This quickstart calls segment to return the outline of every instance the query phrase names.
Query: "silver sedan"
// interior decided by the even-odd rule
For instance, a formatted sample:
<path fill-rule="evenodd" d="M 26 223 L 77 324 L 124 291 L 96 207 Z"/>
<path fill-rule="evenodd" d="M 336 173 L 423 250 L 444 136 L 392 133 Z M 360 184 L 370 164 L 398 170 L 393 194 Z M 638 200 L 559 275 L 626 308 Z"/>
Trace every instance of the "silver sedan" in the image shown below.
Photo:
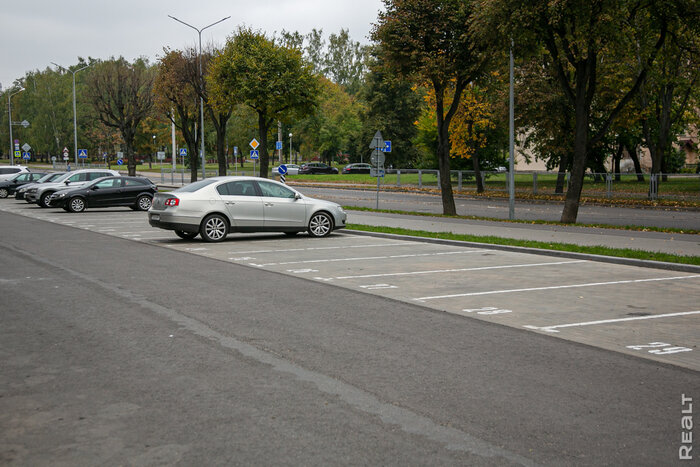
<path fill-rule="evenodd" d="M 151 226 L 174 231 L 182 239 L 191 239 L 200 234 L 205 242 L 223 241 L 230 232 L 283 232 L 290 236 L 305 231 L 315 238 L 329 235 L 333 230 L 345 227 L 347 215 L 339 204 L 307 197 L 278 181 L 254 177 L 229 176 L 210 178 L 195 182 L 168 193 L 156 193 L 147 217 Z"/>

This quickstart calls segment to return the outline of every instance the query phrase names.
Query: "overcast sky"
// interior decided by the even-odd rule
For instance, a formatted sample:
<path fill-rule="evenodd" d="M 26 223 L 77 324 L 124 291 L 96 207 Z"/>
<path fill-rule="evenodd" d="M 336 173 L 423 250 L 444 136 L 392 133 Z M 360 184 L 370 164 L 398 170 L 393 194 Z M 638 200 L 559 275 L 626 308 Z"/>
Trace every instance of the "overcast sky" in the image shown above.
<path fill-rule="evenodd" d="M 323 30 L 325 38 L 343 28 L 348 29 L 353 40 L 366 44 L 373 23 L 377 22 L 377 13 L 384 8 L 381 0 L 157 0 L 0 0 L 2 13 L 0 17 L 0 83 L 4 90 L 30 70 L 43 70 L 54 62 L 67 67 L 76 63 L 79 57 L 108 58 L 121 55 L 130 60 L 143 55 L 154 61 L 162 52 L 163 47 L 179 49 L 198 44 L 197 32 L 171 19 L 171 15 L 198 28 L 202 28 L 227 16 L 231 18 L 202 32 L 203 45 L 213 42 L 221 45 L 240 24 L 271 34 L 284 30 L 306 34 L 314 28 Z"/>

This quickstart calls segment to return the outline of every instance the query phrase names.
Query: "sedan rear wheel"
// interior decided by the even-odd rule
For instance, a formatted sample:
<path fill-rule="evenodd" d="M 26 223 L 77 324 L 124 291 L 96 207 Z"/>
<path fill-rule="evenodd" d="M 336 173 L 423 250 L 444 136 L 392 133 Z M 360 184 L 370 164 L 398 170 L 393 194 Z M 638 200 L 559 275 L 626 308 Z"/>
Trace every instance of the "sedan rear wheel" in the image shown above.
<path fill-rule="evenodd" d="M 225 238 L 228 233 L 228 224 L 225 218 L 219 214 L 212 214 L 204 219 L 200 228 L 200 234 L 203 240 L 207 242 L 219 242 L 225 239 Z"/>
<path fill-rule="evenodd" d="M 0 198 L 7 198 L 9 194 L 8 189 L 4 188 L 0 188 Z"/>
<path fill-rule="evenodd" d="M 320 212 L 313 215 L 309 221 L 308 230 L 309 234 L 314 237 L 323 237 L 327 236 L 332 232 L 333 222 L 328 213 Z"/>
<path fill-rule="evenodd" d="M 68 200 L 67 204 L 70 212 L 76 213 L 84 211 L 86 207 L 86 203 L 83 199 L 79 197 L 75 197 Z"/>

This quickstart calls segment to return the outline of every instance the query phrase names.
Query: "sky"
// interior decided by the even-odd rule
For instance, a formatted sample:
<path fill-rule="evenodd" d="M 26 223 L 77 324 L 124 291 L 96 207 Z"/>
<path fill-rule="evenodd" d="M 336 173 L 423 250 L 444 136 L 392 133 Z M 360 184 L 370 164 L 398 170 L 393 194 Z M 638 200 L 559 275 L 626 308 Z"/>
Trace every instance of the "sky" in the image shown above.
<path fill-rule="evenodd" d="M 227 16 L 231 18 L 202 32 L 202 46 L 212 43 L 223 45 L 228 37 L 241 25 L 265 32 L 269 36 L 284 30 L 305 34 L 314 29 L 322 29 L 326 41 L 331 34 L 347 28 L 351 38 L 364 44 L 369 43 L 369 34 L 379 12 L 383 10 L 383 0 L 189 0 L 0 0 L 0 83 L 3 89 L 10 88 L 15 80 L 23 77 L 27 71 L 53 68 L 52 61 L 67 68 L 77 63 L 79 57 L 107 58 L 122 56 L 129 60 L 144 56 L 155 62 L 165 48 L 181 49 L 198 45 L 198 35 L 196 31 L 171 19 L 170 15 L 200 29 Z"/>

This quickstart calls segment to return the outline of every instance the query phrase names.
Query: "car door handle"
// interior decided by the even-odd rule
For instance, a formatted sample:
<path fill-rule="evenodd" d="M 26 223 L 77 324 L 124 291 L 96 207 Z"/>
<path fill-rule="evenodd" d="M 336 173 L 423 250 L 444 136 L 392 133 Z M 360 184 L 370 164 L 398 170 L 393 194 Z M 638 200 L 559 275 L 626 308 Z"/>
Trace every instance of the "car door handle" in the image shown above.
<path fill-rule="evenodd" d="M 225 204 L 229 205 L 233 205 L 236 203 L 232 201 L 226 201 Z"/>
<path fill-rule="evenodd" d="M 266 205 L 264 206 L 274 206 L 274 203 L 268 202 L 263 203 Z"/>

